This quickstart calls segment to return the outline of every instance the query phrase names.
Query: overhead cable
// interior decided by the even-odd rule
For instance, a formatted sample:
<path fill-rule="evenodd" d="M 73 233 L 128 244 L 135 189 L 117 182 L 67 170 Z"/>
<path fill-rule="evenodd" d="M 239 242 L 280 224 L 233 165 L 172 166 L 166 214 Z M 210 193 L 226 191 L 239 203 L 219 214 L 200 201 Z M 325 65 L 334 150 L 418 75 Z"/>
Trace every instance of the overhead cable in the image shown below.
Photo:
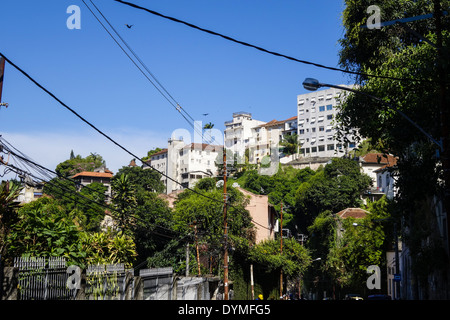
<path fill-rule="evenodd" d="M 212 35 L 217 36 L 232 42 L 245 46 L 250 47 L 263 52 L 266 53 L 293 61 L 329 70 L 367 77 L 381 78 L 386 79 L 404 81 L 429 81 L 427 80 L 415 79 L 401 78 L 386 76 L 370 74 L 347 70 L 328 66 L 316 63 L 309 61 L 303 60 L 280 53 L 257 46 L 231 37 L 211 30 L 206 29 L 185 21 L 172 17 L 165 15 L 153 10 L 146 8 L 140 6 L 126 1 L 118 0 L 113 0 L 115 1 L 128 6 L 145 11 L 149 13 L 187 26 L 195 29 Z"/>
<path fill-rule="evenodd" d="M 134 158 L 140 161 L 144 167 L 148 167 L 152 170 L 157 172 L 169 180 L 173 182 L 187 190 L 189 190 L 198 195 L 216 202 L 222 202 L 222 201 L 209 196 L 197 190 L 188 187 L 186 188 L 178 181 L 167 175 L 163 172 L 151 166 L 146 162 L 123 146 L 117 142 L 112 138 L 98 128 L 93 124 L 83 117 L 72 108 L 59 99 L 56 95 L 51 92 L 33 78 L 27 73 L 14 63 L 1 52 L 0 51 L 0 55 L 12 66 L 37 86 L 49 95 L 54 99 L 61 105 L 68 110 L 85 123 L 118 147 L 130 155 Z M 240 209 L 235 207 L 231 205 L 229 206 L 238 210 Z M 252 219 L 253 223 L 255 221 Z"/>
<path fill-rule="evenodd" d="M 194 123 L 195 121 L 193 117 L 187 112 L 173 96 L 162 84 L 150 70 L 147 66 L 131 47 L 120 34 L 113 26 L 102 12 L 94 3 L 92 0 L 90 0 L 91 3 L 106 22 L 115 34 L 120 40 L 120 41 L 114 36 L 101 20 L 88 5 L 84 0 L 82 1 L 95 18 L 114 41 L 125 54 L 129 59 L 138 69 L 144 76 L 156 89 L 175 109 L 188 123 L 194 130 L 201 135 L 201 132 L 198 132 L 199 128 L 195 127 Z M 125 45 L 131 54 L 128 53 L 123 46 L 119 42 L 121 41 Z M 148 75 L 144 72 L 143 68 L 147 71 Z M 133 55 L 137 62 L 130 56 Z M 138 65 L 140 64 L 142 68 Z"/>

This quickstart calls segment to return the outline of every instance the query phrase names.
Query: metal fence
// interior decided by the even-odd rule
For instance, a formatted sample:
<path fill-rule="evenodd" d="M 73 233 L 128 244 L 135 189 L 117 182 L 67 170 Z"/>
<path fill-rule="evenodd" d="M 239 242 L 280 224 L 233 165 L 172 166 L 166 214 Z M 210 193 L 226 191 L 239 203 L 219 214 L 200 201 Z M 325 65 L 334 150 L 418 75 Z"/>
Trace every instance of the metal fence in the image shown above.
<path fill-rule="evenodd" d="M 22 257 L 14 259 L 14 267 L 18 269 L 18 278 L 19 300 L 67 300 L 74 299 L 76 294 L 76 289 L 69 289 L 66 284 L 69 275 L 66 271 L 66 263 L 65 258 L 57 257 L 51 257 L 47 258 L 39 257 Z"/>

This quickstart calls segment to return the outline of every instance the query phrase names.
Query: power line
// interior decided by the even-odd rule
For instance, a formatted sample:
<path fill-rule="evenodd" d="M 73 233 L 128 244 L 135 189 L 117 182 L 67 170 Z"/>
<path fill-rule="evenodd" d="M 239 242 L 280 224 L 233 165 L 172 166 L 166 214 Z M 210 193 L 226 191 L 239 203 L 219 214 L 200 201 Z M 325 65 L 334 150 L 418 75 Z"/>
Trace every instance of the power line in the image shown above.
<path fill-rule="evenodd" d="M 107 139 L 114 144 L 130 155 L 134 158 L 140 161 L 144 167 L 146 166 L 153 170 L 154 170 L 166 178 L 185 188 L 181 183 L 155 168 L 151 166 L 139 157 L 117 142 L 86 119 L 79 114 L 77 112 L 62 101 L 51 92 L 39 83 L 27 73 L 14 63 L 1 52 L 0 51 L 0 55 L 11 65 L 37 86 L 49 95 L 54 99 L 61 105 L 68 110 L 85 123 Z M 186 190 L 189 190 L 205 198 L 222 203 L 222 201 L 209 196 L 202 193 L 194 189 L 187 187 Z M 229 206 L 237 210 L 241 211 L 241 210 L 231 205 Z M 254 220 L 251 218 L 252 222 Z"/>
<path fill-rule="evenodd" d="M 167 90 L 150 70 L 142 60 L 125 40 L 113 26 L 106 17 L 96 5 L 90 0 L 91 3 L 100 14 L 112 30 L 135 58 L 136 58 L 138 62 L 136 62 L 108 29 L 97 16 L 84 0 L 82 1 L 95 18 L 114 41 L 130 60 L 138 69 L 144 76 L 157 90 L 180 114 L 197 133 L 199 133 L 198 130 L 192 122 L 192 121 L 196 121 L 192 117 Z M 139 64 L 146 70 L 150 77 L 146 74 L 138 64 Z M 149 78 L 151 77 L 153 81 Z"/>
<path fill-rule="evenodd" d="M 260 47 L 231 37 L 211 30 L 206 29 L 185 21 L 172 17 L 165 15 L 153 10 L 145 8 L 135 4 L 126 1 L 118 0 L 113 0 L 115 1 L 132 7 L 138 9 L 142 10 L 154 15 L 179 23 L 183 24 L 187 26 L 195 29 L 212 35 L 217 36 L 232 42 L 245 46 L 250 47 L 263 52 L 269 54 L 287 59 L 293 61 L 329 70 L 367 77 L 371 77 L 403 81 L 427 81 L 429 80 L 413 79 L 409 79 L 386 76 L 369 74 L 360 72 L 347 70 L 334 67 L 327 66 L 309 61 L 299 59 L 283 54 Z"/>
<path fill-rule="evenodd" d="M 51 191 L 70 201 L 76 201 L 60 190 L 61 188 L 66 192 L 73 194 L 93 204 L 95 204 L 113 212 L 121 213 L 113 207 L 89 198 L 73 190 L 67 188 L 63 185 L 55 183 L 52 180 L 48 181 L 31 173 L 29 170 L 23 169 L 16 166 L 9 163 L 1 163 L 12 170 L 11 171 L 15 172 L 20 175 L 28 176 L 46 183 L 56 188 Z M 0 136 L 0 141 L 4 142 L 1 146 L 10 154 L 19 158 L 21 161 L 29 163 L 41 169 L 52 173 L 77 185 L 79 184 L 72 179 L 63 176 L 29 159 L 21 152 L 15 148 L 8 142 L 4 138 Z M 173 234 L 178 234 L 179 237 L 183 235 L 180 233 L 157 224 L 153 224 L 152 227 L 158 228 L 164 232 L 168 231 Z M 166 235 L 156 232 L 153 228 L 152 233 L 157 235 L 175 239 L 179 239 L 171 235 Z M 148 222 L 138 216 L 131 216 L 131 218 L 138 220 L 144 223 Z M 25 157 L 20 156 L 15 153 L 7 146 L 4 144 L 7 144 L 21 154 Z M 82 205 L 86 205 L 92 209 L 97 209 L 86 203 Z M 95 191 L 88 186 L 82 186 L 90 190 Z M 184 235 L 181 239 L 182 239 L 189 235 Z"/>

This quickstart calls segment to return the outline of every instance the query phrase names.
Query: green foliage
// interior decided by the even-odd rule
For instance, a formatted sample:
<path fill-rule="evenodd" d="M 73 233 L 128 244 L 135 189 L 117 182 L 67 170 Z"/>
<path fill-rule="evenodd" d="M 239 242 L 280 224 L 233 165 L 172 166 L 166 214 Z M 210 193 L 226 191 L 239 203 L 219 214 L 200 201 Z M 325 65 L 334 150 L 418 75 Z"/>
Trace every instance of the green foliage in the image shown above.
<path fill-rule="evenodd" d="M 69 177 L 83 171 L 92 171 L 97 168 L 105 166 L 105 162 L 101 156 L 95 153 L 92 153 L 84 159 L 81 155 L 73 156 L 73 150 L 69 159 L 57 165 L 55 171 L 61 176 L 65 177 Z"/>
<path fill-rule="evenodd" d="M 145 162 L 146 161 L 150 160 L 152 155 L 158 152 L 162 151 L 162 149 L 157 147 L 157 148 L 150 150 L 147 152 L 147 156 L 143 157 L 141 160 Z"/>
<path fill-rule="evenodd" d="M 64 207 L 67 212 L 70 212 L 75 219 L 77 224 L 87 231 L 98 231 L 100 227 L 100 223 L 104 217 L 105 207 L 105 202 L 106 198 L 105 194 L 107 187 L 100 183 L 96 182 L 92 183 L 85 187 L 84 186 L 77 195 L 77 188 L 74 182 L 66 179 L 55 178 L 45 184 L 43 190 L 44 194 L 50 195 L 55 199 L 57 199 L 59 204 Z"/>
<path fill-rule="evenodd" d="M 305 248 L 293 238 L 283 239 L 282 255 L 281 252 L 281 248 L 280 239 L 276 240 L 265 240 L 252 247 L 249 253 L 249 259 L 264 266 L 270 272 L 281 269 L 285 275 L 295 277 L 303 274 L 311 262 L 311 259 L 306 248 Z"/>
<path fill-rule="evenodd" d="M 362 29 L 361 26 L 365 25 L 369 16 L 366 9 L 371 5 L 375 4 L 380 7 L 381 21 L 389 21 L 406 17 L 412 17 L 427 14 L 434 11 L 431 1 L 423 0 L 414 1 L 406 0 L 386 0 L 375 3 L 370 0 L 345 0 L 345 9 L 342 16 L 345 32 L 343 38 L 339 40 L 341 47 L 339 64 L 347 70 L 365 72 L 372 70 L 370 73 L 379 74 L 373 71 L 396 53 L 411 45 L 418 44 L 419 40 L 400 25 L 394 25 L 377 29 Z M 415 21 L 413 29 L 421 35 L 426 35 L 430 32 L 436 31 L 432 19 L 427 19 L 420 21 Z M 443 4 L 444 9 L 449 6 Z M 364 76 L 359 80 L 365 80 Z"/>
<path fill-rule="evenodd" d="M 19 205 L 15 200 L 19 194 L 20 190 L 20 185 L 12 181 L 2 181 L 0 185 L 0 254 L 4 260 L 5 259 L 11 258 L 9 255 L 5 257 L 5 253 L 7 253 L 7 238 L 12 227 L 18 220 L 17 210 L 19 209 Z"/>
<path fill-rule="evenodd" d="M 215 188 L 206 191 L 199 189 L 197 186 L 193 189 L 199 193 L 187 190 L 180 194 L 178 199 L 175 203 L 175 209 L 173 217 L 174 224 L 173 227 L 177 233 L 194 235 L 194 223 L 197 227 L 198 242 L 203 248 L 202 254 L 207 256 L 212 255 L 215 264 L 217 264 L 218 254 L 223 251 L 224 220 L 223 211 L 223 190 Z M 255 233 L 249 212 L 245 209 L 246 199 L 243 194 L 233 187 L 227 187 L 227 192 L 229 196 L 227 213 L 228 229 L 228 243 L 230 248 L 234 248 L 236 254 L 244 254 L 254 240 Z"/>
<path fill-rule="evenodd" d="M 323 170 L 320 170 L 306 182 L 302 183 L 296 191 L 296 199 L 297 221 L 301 228 L 307 228 L 321 212 L 328 210 L 335 213 L 349 207 L 360 207 L 362 204 L 360 196 L 372 183 L 370 177 L 361 173 L 358 162 L 343 158 L 333 158 L 331 162 L 325 166 Z"/>
<path fill-rule="evenodd" d="M 443 49 L 439 51 L 432 46 L 413 36 L 399 24 L 379 29 L 365 30 L 359 28 L 367 16 L 364 11 L 371 1 L 361 1 L 359 6 L 349 0 L 343 15 L 345 34 L 341 41 L 340 64 L 346 68 L 388 77 L 412 79 L 408 82 L 383 78 L 361 77 L 357 79 L 363 85 L 358 91 L 380 98 L 389 103 L 391 108 L 363 94 L 351 94 L 341 106 L 337 118 L 342 136 L 356 128 L 362 136 L 369 138 L 384 152 L 394 154 L 398 159 L 395 175 L 398 192 L 395 201 L 396 211 L 402 215 L 404 226 L 408 227 L 408 233 L 403 239 L 408 246 L 412 259 L 412 271 L 427 285 L 426 275 L 445 267 L 441 262 L 447 259 L 442 249 L 443 245 L 430 200 L 445 193 L 443 180 L 442 160 L 446 155 L 436 156 L 438 147 L 396 111 L 401 111 L 426 132 L 437 140 L 442 137 L 440 108 L 441 102 L 448 106 L 450 102 L 449 95 L 441 96 L 441 89 L 448 90 L 449 68 L 450 20 L 448 15 L 442 18 L 442 34 L 438 34 L 436 19 L 427 19 L 415 22 L 410 27 L 436 45 L 442 42 Z M 392 20 L 398 17 L 412 17 L 436 11 L 434 5 L 438 3 L 444 11 L 450 4 L 449 0 L 439 1 L 396 1 L 391 0 L 378 3 L 381 9 L 383 21 Z M 421 261 L 421 257 L 427 257 L 427 262 Z M 429 263 L 434 255 L 435 263 Z M 443 82 L 446 88 L 440 87 Z M 422 268 L 425 264 L 429 268 Z"/>
<path fill-rule="evenodd" d="M 293 135 L 288 135 L 284 136 L 282 142 L 281 140 L 280 144 L 283 148 L 282 149 L 283 154 L 287 155 L 291 155 L 297 153 L 297 150 L 299 146 L 298 135 L 296 134 L 291 134 Z"/>
<path fill-rule="evenodd" d="M 56 256 L 61 256 L 66 257 L 69 263 L 81 265 L 85 254 L 79 242 L 79 236 L 80 232 L 76 225 L 65 209 L 59 205 L 57 201 L 47 197 L 44 197 L 23 206 L 19 211 L 20 221 L 13 228 L 8 238 L 10 251 L 10 256 L 39 256 L 43 257 Z"/>
<path fill-rule="evenodd" d="M 144 192 L 155 192 L 160 193 L 165 191 L 165 187 L 163 182 L 161 180 L 161 174 L 156 171 L 152 169 L 144 169 L 138 166 L 134 167 L 130 167 L 122 167 L 115 175 L 112 180 L 112 185 L 117 180 L 123 175 L 127 176 L 130 184 L 132 184 L 136 190 L 137 195 Z"/>
<path fill-rule="evenodd" d="M 120 232 L 114 232 L 109 229 L 105 232 L 99 232 L 91 234 L 84 232 L 80 234 L 80 243 L 86 255 L 86 263 L 94 265 L 101 264 L 112 264 L 123 263 L 127 269 L 128 268 L 132 267 L 133 261 L 137 255 L 136 251 L 135 244 L 132 238 Z"/>

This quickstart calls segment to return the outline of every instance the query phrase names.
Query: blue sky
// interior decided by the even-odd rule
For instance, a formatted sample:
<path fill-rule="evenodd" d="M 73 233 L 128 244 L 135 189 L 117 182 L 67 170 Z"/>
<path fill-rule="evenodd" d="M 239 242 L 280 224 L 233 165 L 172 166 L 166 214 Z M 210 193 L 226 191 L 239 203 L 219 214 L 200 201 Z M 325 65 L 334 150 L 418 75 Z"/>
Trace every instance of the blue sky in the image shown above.
<path fill-rule="evenodd" d="M 15 0 L 2 3 L 2 27 L 0 31 L 0 51 L 73 109 L 135 154 L 142 156 L 155 147 L 165 147 L 172 132 L 180 127 L 193 131 L 186 122 L 130 61 L 80 0 Z M 298 63 L 248 48 L 127 6 L 111 0 L 93 0 L 102 12 L 169 92 L 195 120 L 214 123 L 216 129 L 223 130 L 225 121 L 231 120 L 233 111 L 249 111 L 257 120 L 285 119 L 296 115 L 296 96 L 306 92 L 300 84 L 307 77 L 315 77 L 326 83 L 347 84 L 352 80 L 348 75 Z M 334 67 L 338 66 L 339 39 L 344 35 L 341 19 L 344 0 L 151 0 L 129 0 L 133 3 L 264 48 L 302 59 Z M 71 150 L 84 156 L 94 151 L 104 157 L 108 166 L 115 172 L 123 165 L 127 165 L 132 158 L 78 119 L 9 65 L 6 65 L 2 102 L 8 102 L 9 108 L 0 108 L 0 134 L 12 144 L 39 163 L 52 169 L 60 162 L 68 158 Z M 66 11 L 69 5 L 77 5 L 81 10 L 81 29 L 67 29 L 66 22 L 70 15 Z M 129 30 L 124 24 L 133 24 Z"/>

